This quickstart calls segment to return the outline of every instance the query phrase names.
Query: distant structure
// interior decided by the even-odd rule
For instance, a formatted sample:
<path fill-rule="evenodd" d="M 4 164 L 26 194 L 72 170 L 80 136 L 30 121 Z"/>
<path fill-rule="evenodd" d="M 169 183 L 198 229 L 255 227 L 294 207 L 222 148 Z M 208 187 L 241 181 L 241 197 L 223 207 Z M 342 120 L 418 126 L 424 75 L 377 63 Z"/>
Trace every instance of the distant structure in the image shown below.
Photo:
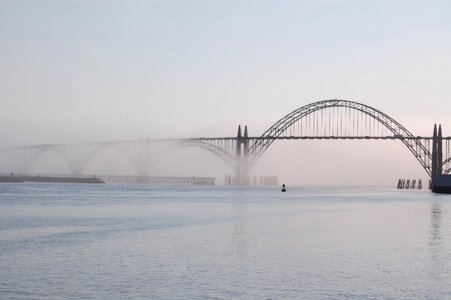
<path fill-rule="evenodd" d="M 161 177 L 155 176 L 114 176 L 110 175 L 108 176 L 98 176 L 99 178 L 107 183 L 124 184 L 142 184 L 165 185 L 215 185 L 215 177 L 171 177 L 165 176 Z"/>
<path fill-rule="evenodd" d="M 448 157 L 444 163 L 443 158 L 443 142 L 442 129 L 440 124 L 437 133 L 437 127 L 435 124 L 434 126 L 432 143 L 432 147 L 431 182 L 431 188 L 432 192 L 437 193 L 444 193 L 451 194 L 451 175 L 449 175 L 448 169 L 444 175 L 443 169 L 443 165 L 447 162 L 451 160 L 451 157 Z M 449 156 L 449 148 L 447 148 L 447 152 Z"/>
<path fill-rule="evenodd" d="M 422 179 L 417 179 L 419 180 L 414 179 L 410 180 L 411 179 L 399 179 L 398 181 L 397 188 L 400 189 L 417 189 L 421 190 L 423 186 Z"/>
<path fill-rule="evenodd" d="M 397 121 L 381 111 L 364 104 L 347 100 L 333 99 L 314 102 L 303 106 L 289 113 L 275 123 L 260 136 L 249 136 L 247 124 L 243 130 L 239 124 L 236 136 L 228 137 L 200 137 L 176 139 L 149 139 L 114 141 L 73 144 L 46 144 L 0 149 L 1 152 L 15 162 L 14 173 L 28 174 L 30 167 L 42 153 L 52 152 L 62 157 L 69 167 L 73 176 L 80 176 L 88 163 L 101 153 L 104 149 L 113 148 L 117 149 L 127 157 L 139 176 L 148 176 L 153 165 L 160 162 L 164 156 L 174 151 L 188 147 L 198 147 L 210 152 L 223 161 L 231 170 L 234 174 L 231 180 L 232 184 L 241 185 L 248 185 L 252 183 L 250 173 L 259 160 L 273 142 L 281 140 L 397 140 L 403 143 L 432 180 L 432 190 L 444 192 L 450 181 L 448 176 L 451 172 L 451 137 L 443 137 L 441 126 L 437 129 L 435 125 L 433 137 L 415 136 Z"/>

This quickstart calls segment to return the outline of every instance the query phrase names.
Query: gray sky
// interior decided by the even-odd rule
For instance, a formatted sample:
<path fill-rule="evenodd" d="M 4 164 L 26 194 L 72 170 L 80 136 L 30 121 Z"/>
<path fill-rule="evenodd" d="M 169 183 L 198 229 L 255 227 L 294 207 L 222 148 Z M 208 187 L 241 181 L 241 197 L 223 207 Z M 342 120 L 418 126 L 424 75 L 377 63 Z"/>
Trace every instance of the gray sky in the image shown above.
<path fill-rule="evenodd" d="M 422 135 L 430 134 L 434 122 L 443 123 L 445 135 L 451 135 L 451 1 L 356 1 L 350 0 L 322 1 L 148 1 L 42 0 L 38 1 L 0 0 L 0 140 L 2 145 L 126 139 L 156 137 L 233 136 L 238 124 L 248 124 L 251 135 L 260 135 L 275 122 L 289 112 L 313 101 L 336 98 L 358 101 L 375 107 L 396 119 L 415 134 Z M 301 145 L 279 145 L 273 151 L 296 152 Z M 314 144 L 305 145 L 326 151 L 328 147 Z M 399 156 L 410 155 L 400 144 Z M 416 165 L 408 174 L 421 173 Z M 393 151 L 386 147 L 382 150 L 388 155 Z M 366 146 L 365 151 L 374 151 L 374 147 Z M 298 162 L 300 168 L 307 166 Z"/>

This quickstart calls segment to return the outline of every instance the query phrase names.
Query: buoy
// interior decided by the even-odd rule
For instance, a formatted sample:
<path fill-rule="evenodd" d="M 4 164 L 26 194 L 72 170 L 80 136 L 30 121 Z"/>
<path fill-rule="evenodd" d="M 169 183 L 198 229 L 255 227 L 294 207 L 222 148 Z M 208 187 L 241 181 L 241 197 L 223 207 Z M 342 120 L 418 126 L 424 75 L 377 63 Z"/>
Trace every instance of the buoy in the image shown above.
<path fill-rule="evenodd" d="M 284 183 L 282 186 L 282 187 L 281 191 L 284 192 L 286 192 L 286 188 Z"/>

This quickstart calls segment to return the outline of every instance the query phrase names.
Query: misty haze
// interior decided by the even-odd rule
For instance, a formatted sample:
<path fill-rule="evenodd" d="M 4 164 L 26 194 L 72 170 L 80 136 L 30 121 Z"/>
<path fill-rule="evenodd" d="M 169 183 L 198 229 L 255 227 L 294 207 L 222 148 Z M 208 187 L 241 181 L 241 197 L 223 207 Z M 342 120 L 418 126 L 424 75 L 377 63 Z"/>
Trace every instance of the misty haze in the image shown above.
<path fill-rule="evenodd" d="M 274 11 L 274 3 L 260 4 L 250 1 L 236 7 L 223 2 L 207 4 L 196 2 L 139 2 L 125 7 L 121 1 L 14 2 L 2 1 L 1 31 L 0 129 L 1 147 L 48 144 L 87 143 L 108 141 L 168 138 L 235 137 L 238 124 L 249 125 L 249 136 L 259 137 L 276 122 L 291 111 L 316 101 L 339 98 L 360 102 L 382 111 L 400 123 L 416 136 L 432 136 L 433 123 L 441 123 L 446 137 L 451 126 L 446 112 L 450 110 L 448 68 L 450 60 L 446 50 L 450 42 L 441 29 L 447 21 L 438 6 L 417 4 L 406 10 L 400 2 L 390 9 L 381 4 L 370 10 L 362 3 L 349 10 L 350 3 L 339 4 L 329 1 L 308 2 L 298 6 L 293 3 L 279 4 Z M 370 141 L 317 141 L 302 140 L 286 142 L 276 141 L 250 172 L 251 176 L 277 175 L 279 180 L 294 185 L 363 185 L 392 186 L 399 177 L 427 178 L 427 174 L 399 141 L 374 142 Z M 163 176 L 213 176 L 220 185 L 225 174 L 233 176 L 234 171 L 205 149 L 184 148 L 170 154 L 149 168 L 148 175 Z M 95 154 L 81 174 L 116 174 L 139 175 L 119 150 L 105 148 Z M 67 163 L 55 152 L 41 154 L 28 168 L 34 174 L 70 174 Z M 16 163 L 4 153 L 0 159 L 1 173 L 21 172 Z M 342 22 L 343 13 L 355 21 Z"/>
<path fill-rule="evenodd" d="M 451 197 L 451 0 L 302 0 L 270 1 L 249 0 L 0 0 L 0 299 L 451 299 Z"/>

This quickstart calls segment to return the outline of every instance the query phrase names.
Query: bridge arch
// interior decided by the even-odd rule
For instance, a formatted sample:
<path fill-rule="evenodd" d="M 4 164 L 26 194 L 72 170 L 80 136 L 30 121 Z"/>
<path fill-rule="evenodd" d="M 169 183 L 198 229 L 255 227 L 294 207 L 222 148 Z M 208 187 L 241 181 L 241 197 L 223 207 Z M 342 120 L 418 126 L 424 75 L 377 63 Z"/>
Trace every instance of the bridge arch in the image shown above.
<path fill-rule="evenodd" d="M 94 148 L 84 155 L 83 159 L 80 163 L 82 170 L 95 155 L 101 151 L 109 148 L 113 148 L 118 150 L 125 155 L 138 173 L 139 175 L 144 176 L 148 175 L 149 169 L 151 165 L 155 164 L 168 154 L 177 150 L 188 147 L 194 147 L 203 149 L 211 153 L 222 160 L 225 164 L 233 169 L 233 159 L 231 153 L 227 149 L 203 139 L 184 139 L 180 140 L 173 140 L 156 141 L 139 140 L 133 143 L 133 147 L 128 143 L 115 142 L 115 143 L 101 144 Z M 149 153 L 149 145 L 153 143 L 157 144 L 160 143 L 167 144 L 167 146 L 153 152 L 151 156 Z"/>
<path fill-rule="evenodd" d="M 113 143 L 111 144 L 96 143 L 92 144 L 48 144 L 25 147 L 13 148 L 9 151 L 15 151 L 18 161 L 20 161 L 20 172 L 26 174 L 37 160 L 43 155 L 47 153 L 52 153 L 61 159 L 69 168 L 72 174 L 77 176 L 82 174 L 83 171 L 88 162 L 100 151 L 107 148 L 115 148 L 119 150 L 131 161 L 135 168 L 137 168 L 136 164 L 134 164 L 130 154 L 124 149 Z"/>
<path fill-rule="evenodd" d="M 226 148 L 211 142 L 212 141 L 201 139 L 185 139 L 183 140 L 177 140 L 170 144 L 159 152 L 157 155 L 153 157 L 151 164 L 154 164 L 170 153 L 181 149 L 189 147 L 200 148 L 207 151 L 211 153 L 222 161 L 233 171 L 235 170 L 235 158 L 234 153 Z M 234 149 L 233 146 L 229 148 Z"/>
<path fill-rule="evenodd" d="M 154 141 L 150 140 L 121 141 L 111 142 L 103 142 L 87 144 L 54 144 L 15 148 L 10 150 L 18 155 L 18 159 L 21 163 L 20 171 L 26 173 L 37 159 L 45 153 L 54 153 L 64 161 L 71 171 L 73 175 L 81 175 L 87 164 L 100 152 L 107 149 L 113 149 L 117 150 L 124 155 L 140 176 L 147 176 L 151 164 L 158 162 L 163 157 L 173 151 L 187 147 L 193 147 L 200 148 L 209 152 L 220 159 L 229 167 L 233 170 L 235 159 L 233 148 L 237 141 L 230 140 L 228 147 L 221 145 L 222 140 L 215 140 L 200 138 L 195 139 L 159 140 Z M 159 147 L 152 148 L 151 144 L 161 144 L 165 146 Z"/>
<path fill-rule="evenodd" d="M 444 167 L 448 166 L 451 162 L 451 157 L 448 157 L 445 161 L 444 159 L 442 166 Z M 444 175 L 448 175 L 451 174 L 451 167 L 450 167 L 446 169 L 444 169 L 443 173 Z"/>
<path fill-rule="evenodd" d="M 33 165 L 39 158 L 45 154 L 50 153 L 56 154 L 56 156 L 60 158 L 74 174 L 76 167 L 68 158 L 60 148 L 54 147 L 50 145 L 43 145 L 30 149 L 21 149 L 25 152 L 20 154 L 24 156 L 21 158 L 21 164 L 19 172 L 26 174 L 28 173 Z"/>
<path fill-rule="evenodd" d="M 120 143 L 102 143 L 94 147 L 93 147 L 86 152 L 80 160 L 78 164 L 79 164 L 79 174 L 83 171 L 92 159 L 101 152 L 105 150 L 112 149 L 116 150 L 124 156 L 129 162 L 133 167 L 138 174 L 139 175 L 143 175 L 143 169 L 145 169 L 145 165 L 143 166 L 139 160 L 134 158 L 130 151 L 124 146 Z"/>
<path fill-rule="evenodd" d="M 414 137 L 412 133 L 394 119 L 379 110 L 364 104 L 347 100 L 334 99 L 330 100 L 324 100 L 311 103 L 301 107 L 289 113 L 272 125 L 269 129 L 264 132 L 262 136 L 253 143 L 249 149 L 250 160 L 249 165 L 249 170 L 253 167 L 259 159 L 275 140 L 283 134 L 294 124 L 300 120 L 320 111 L 337 108 L 345 108 L 359 112 L 373 119 L 377 122 L 381 124 L 392 133 L 394 138 L 400 139 L 418 161 L 425 171 L 431 176 L 431 154 L 429 150 L 419 139 Z"/>

